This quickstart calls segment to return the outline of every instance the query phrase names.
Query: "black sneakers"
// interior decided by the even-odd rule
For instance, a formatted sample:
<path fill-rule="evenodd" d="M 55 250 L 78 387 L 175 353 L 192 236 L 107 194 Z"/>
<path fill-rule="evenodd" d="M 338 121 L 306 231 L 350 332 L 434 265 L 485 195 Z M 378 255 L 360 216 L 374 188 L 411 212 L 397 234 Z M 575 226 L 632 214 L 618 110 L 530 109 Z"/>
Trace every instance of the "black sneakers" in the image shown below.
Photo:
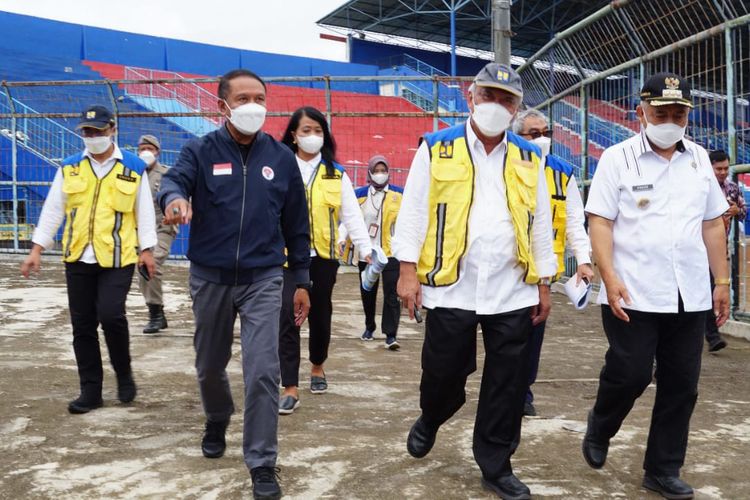
<path fill-rule="evenodd" d="M 493 492 L 504 500 L 527 500 L 531 498 L 530 489 L 514 475 L 512 473 L 495 479 L 482 478 L 482 484 L 485 489 Z"/>
<path fill-rule="evenodd" d="M 123 403 L 128 403 L 132 402 L 135 398 L 137 392 L 137 388 L 132 376 L 132 373 L 126 376 L 118 379 L 118 385 L 117 396 L 119 400 Z"/>
<path fill-rule="evenodd" d="M 206 424 L 201 446 L 204 457 L 209 458 L 219 458 L 223 456 L 226 448 L 225 434 L 229 421 L 215 422 L 208 420 Z"/>
<path fill-rule="evenodd" d="M 253 498 L 256 500 L 276 500 L 281 498 L 282 492 L 278 482 L 279 474 L 279 469 L 275 467 L 256 467 L 251 470 L 251 475 L 253 486 Z"/>

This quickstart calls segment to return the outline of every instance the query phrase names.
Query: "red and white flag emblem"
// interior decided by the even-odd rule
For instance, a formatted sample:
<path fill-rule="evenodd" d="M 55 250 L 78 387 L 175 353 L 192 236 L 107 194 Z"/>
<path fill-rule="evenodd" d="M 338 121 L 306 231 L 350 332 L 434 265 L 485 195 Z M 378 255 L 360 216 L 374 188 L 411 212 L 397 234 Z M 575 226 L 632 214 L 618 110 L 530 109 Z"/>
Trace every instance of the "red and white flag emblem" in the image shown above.
<path fill-rule="evenodd" d="M 270 181 L 274 178 L 274 172 L 272 168 L 268 166 L 264 166 L 262 169 L 262 174 L 264 178 Z"/>
<path fill-rule="evenodd" d="M 222 163 L 220 164 L 213 164 L 213 176 L 228 175 L 232 174 L 232 163 Z"/>

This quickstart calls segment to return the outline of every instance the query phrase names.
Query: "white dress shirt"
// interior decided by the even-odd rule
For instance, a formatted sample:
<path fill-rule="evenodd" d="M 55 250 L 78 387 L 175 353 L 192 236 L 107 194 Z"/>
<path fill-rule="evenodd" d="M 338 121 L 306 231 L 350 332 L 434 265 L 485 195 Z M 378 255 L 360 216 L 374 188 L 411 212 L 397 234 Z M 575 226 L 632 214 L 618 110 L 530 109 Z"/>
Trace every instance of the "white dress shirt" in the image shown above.
<path fill-rule="evenodd" d="M 508 208 L 503 174 L 505 153 L 507 148 L 507 134 L 499 145 L 488 154 L 467 121 L 467 142 L 474 163 L 475 175 L 474 198 L 469 217 L 468 249 L 461 261 L 458 281 L 450 286 L 440 287 L 423 286 L 423 305 L 428 308 L 442 307 L 464 309 L 484 315 L 498 314 L 536 305 L 539 301 L 538 288 L 523 281 L 524 270 L 518 265 L 514 227 Z M 393 243 L 395 257 L 402 262 L 418 262 L 428 227 L 427 215 L 430 185 L 430 156 L 427 144 L 423 142 L 416 153 L 407 179 Z M 544 169 L 539 167 L 535 218 L 532 230 L 532 253 L 540 276 L 551 276 L 556 273 L 557 261 L 552 248 L 552 233 L 549 195 L 546 183 Z"/>
<path fill-rule="evenodd" d="M 585 211 L 614 221 L 613 269 L 626 288 L 633 303 L 626 308 L 640 311 L 666 313 L 678 313 L 678 293 L 682 297 L 685 311 L 705 311 L 712 307 L 707 253 L 702 236 L 702 222 L 720 217 L 729 207 L 714 175 L 706 149 L 683 139 L 684 151 L 676 151 L 669 161 L 654 152 L 643 133 L 604 150 L 593 178 Z M 608 303 L 604 284 L 597 300 L 601 304 Z"/>
<path fill-rule="evenodd" d="M 580 192 L 574 175 L 570 175 L 566 190 L 566 247 L 570 249 L 575 257 L 578 265 L 591 263 L 591 252 L 590 241 L 584 225 L 585 219 L 584 208 Z"/>
<path fill-rule="evenodd" d="M 341 208 L 339 212 L 340 221 L 345 227 L 349 236 L 357 247 L 366 253 L 363 254 L 368 256 L 371 252 L 371 246 L 369 237 L 351 181 L 346 172 L 343 172 L 341 180 L 342 184 L 341 195 Z M 320 153 L 308 162 L 296 155 L 297 161 L 304 184 L 309 187 L 316 173 L 321 161 L 321 155 Z M 317 255 L 311 244 L 310 256 Z"/>
<path fill-rule="evenodd" d="M 58 168 L 43 207 L 32 241 L 46 249 L 52 248 L 54 244 L 54 238 L 65 216 L 65 208 L 67 196 L 62 189 L 63 180 L 62 168 Z M 136 202 L 135 206 L 138 242 L 141 249 L 154 247 L 157 243 L 155 215 L 151 193 L 146 171 L 144 167 L 139 190 L 136 194 Z M 95 175 L 100 179 L 106 176 L 114 166 L 116 160 L 122 160 L 123 156 L 119 147 L 115 145 L 113 153 L 108 159 L 99 164 L 85 148 L 83 153 L 89 159 Z M 97 263 L 92 244 L 89 244 L 78 261 L 91 264 Z"/>

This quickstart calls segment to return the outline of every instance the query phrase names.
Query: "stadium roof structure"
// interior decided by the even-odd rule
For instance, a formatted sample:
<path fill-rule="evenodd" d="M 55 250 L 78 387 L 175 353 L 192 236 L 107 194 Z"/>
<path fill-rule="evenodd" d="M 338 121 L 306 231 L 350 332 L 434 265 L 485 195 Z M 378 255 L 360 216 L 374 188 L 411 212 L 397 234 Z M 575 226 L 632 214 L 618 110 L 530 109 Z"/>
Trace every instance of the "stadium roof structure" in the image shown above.
<path fill-rule="evenodd" d="M 373 33 L 484 51 L 492 51 L 492 0 L 350 0 L 322 18 L 317 23 L 328 27 L 342 29 L 355 34 Z M 512 0 L 511 11 L 511 24 L 514 35 L 512 39 L 512 52 L 514 56 L 528 57 L 543 46 L 558 32 L 585 18 L 608 3 L 608 0 Z M 452 17 L 455 22 L 455 33 L 451 33 Z"/>

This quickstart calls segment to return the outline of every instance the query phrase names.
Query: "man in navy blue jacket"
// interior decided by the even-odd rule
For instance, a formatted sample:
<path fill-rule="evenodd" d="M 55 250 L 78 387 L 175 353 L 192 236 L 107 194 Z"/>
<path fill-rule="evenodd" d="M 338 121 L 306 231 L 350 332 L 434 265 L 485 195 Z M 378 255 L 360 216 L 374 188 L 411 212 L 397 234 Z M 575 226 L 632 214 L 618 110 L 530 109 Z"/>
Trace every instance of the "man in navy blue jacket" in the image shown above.
<path fill-rule="evenodd" d="M 242 359 L 245 394 L 243 451 L 245 463 L 251 472 L 254 498 L 280 498 L 281 494 L 276 475 L 279 370 L 278 347 L 278 327 L 282 288 L 282 267 L 286 261 L 296 279 L 295 314 L 298 324 L 303 323 L 309 309 L 309 220 L 304 186 L 294 155 L 288 148 L 260 130 L 265 118 L 266 85 L 255 73 L 240 69 L 225 74 L 218 83 L 219 109 L 228 119 L 225 126 L 185 145 L 175 166 L 164 176 L 158 198 L 168 224 L 191 222 L 188 257 L 191 262 L 190 285 L 195 321 L 196 370 L 207 423 L 202 443 L 202 453 L 208 458 L 220 458 L 225 450 L 225 432 L 234 408 L 226 370 L 231 353 L 235 317 L 240 315 Z"/>

